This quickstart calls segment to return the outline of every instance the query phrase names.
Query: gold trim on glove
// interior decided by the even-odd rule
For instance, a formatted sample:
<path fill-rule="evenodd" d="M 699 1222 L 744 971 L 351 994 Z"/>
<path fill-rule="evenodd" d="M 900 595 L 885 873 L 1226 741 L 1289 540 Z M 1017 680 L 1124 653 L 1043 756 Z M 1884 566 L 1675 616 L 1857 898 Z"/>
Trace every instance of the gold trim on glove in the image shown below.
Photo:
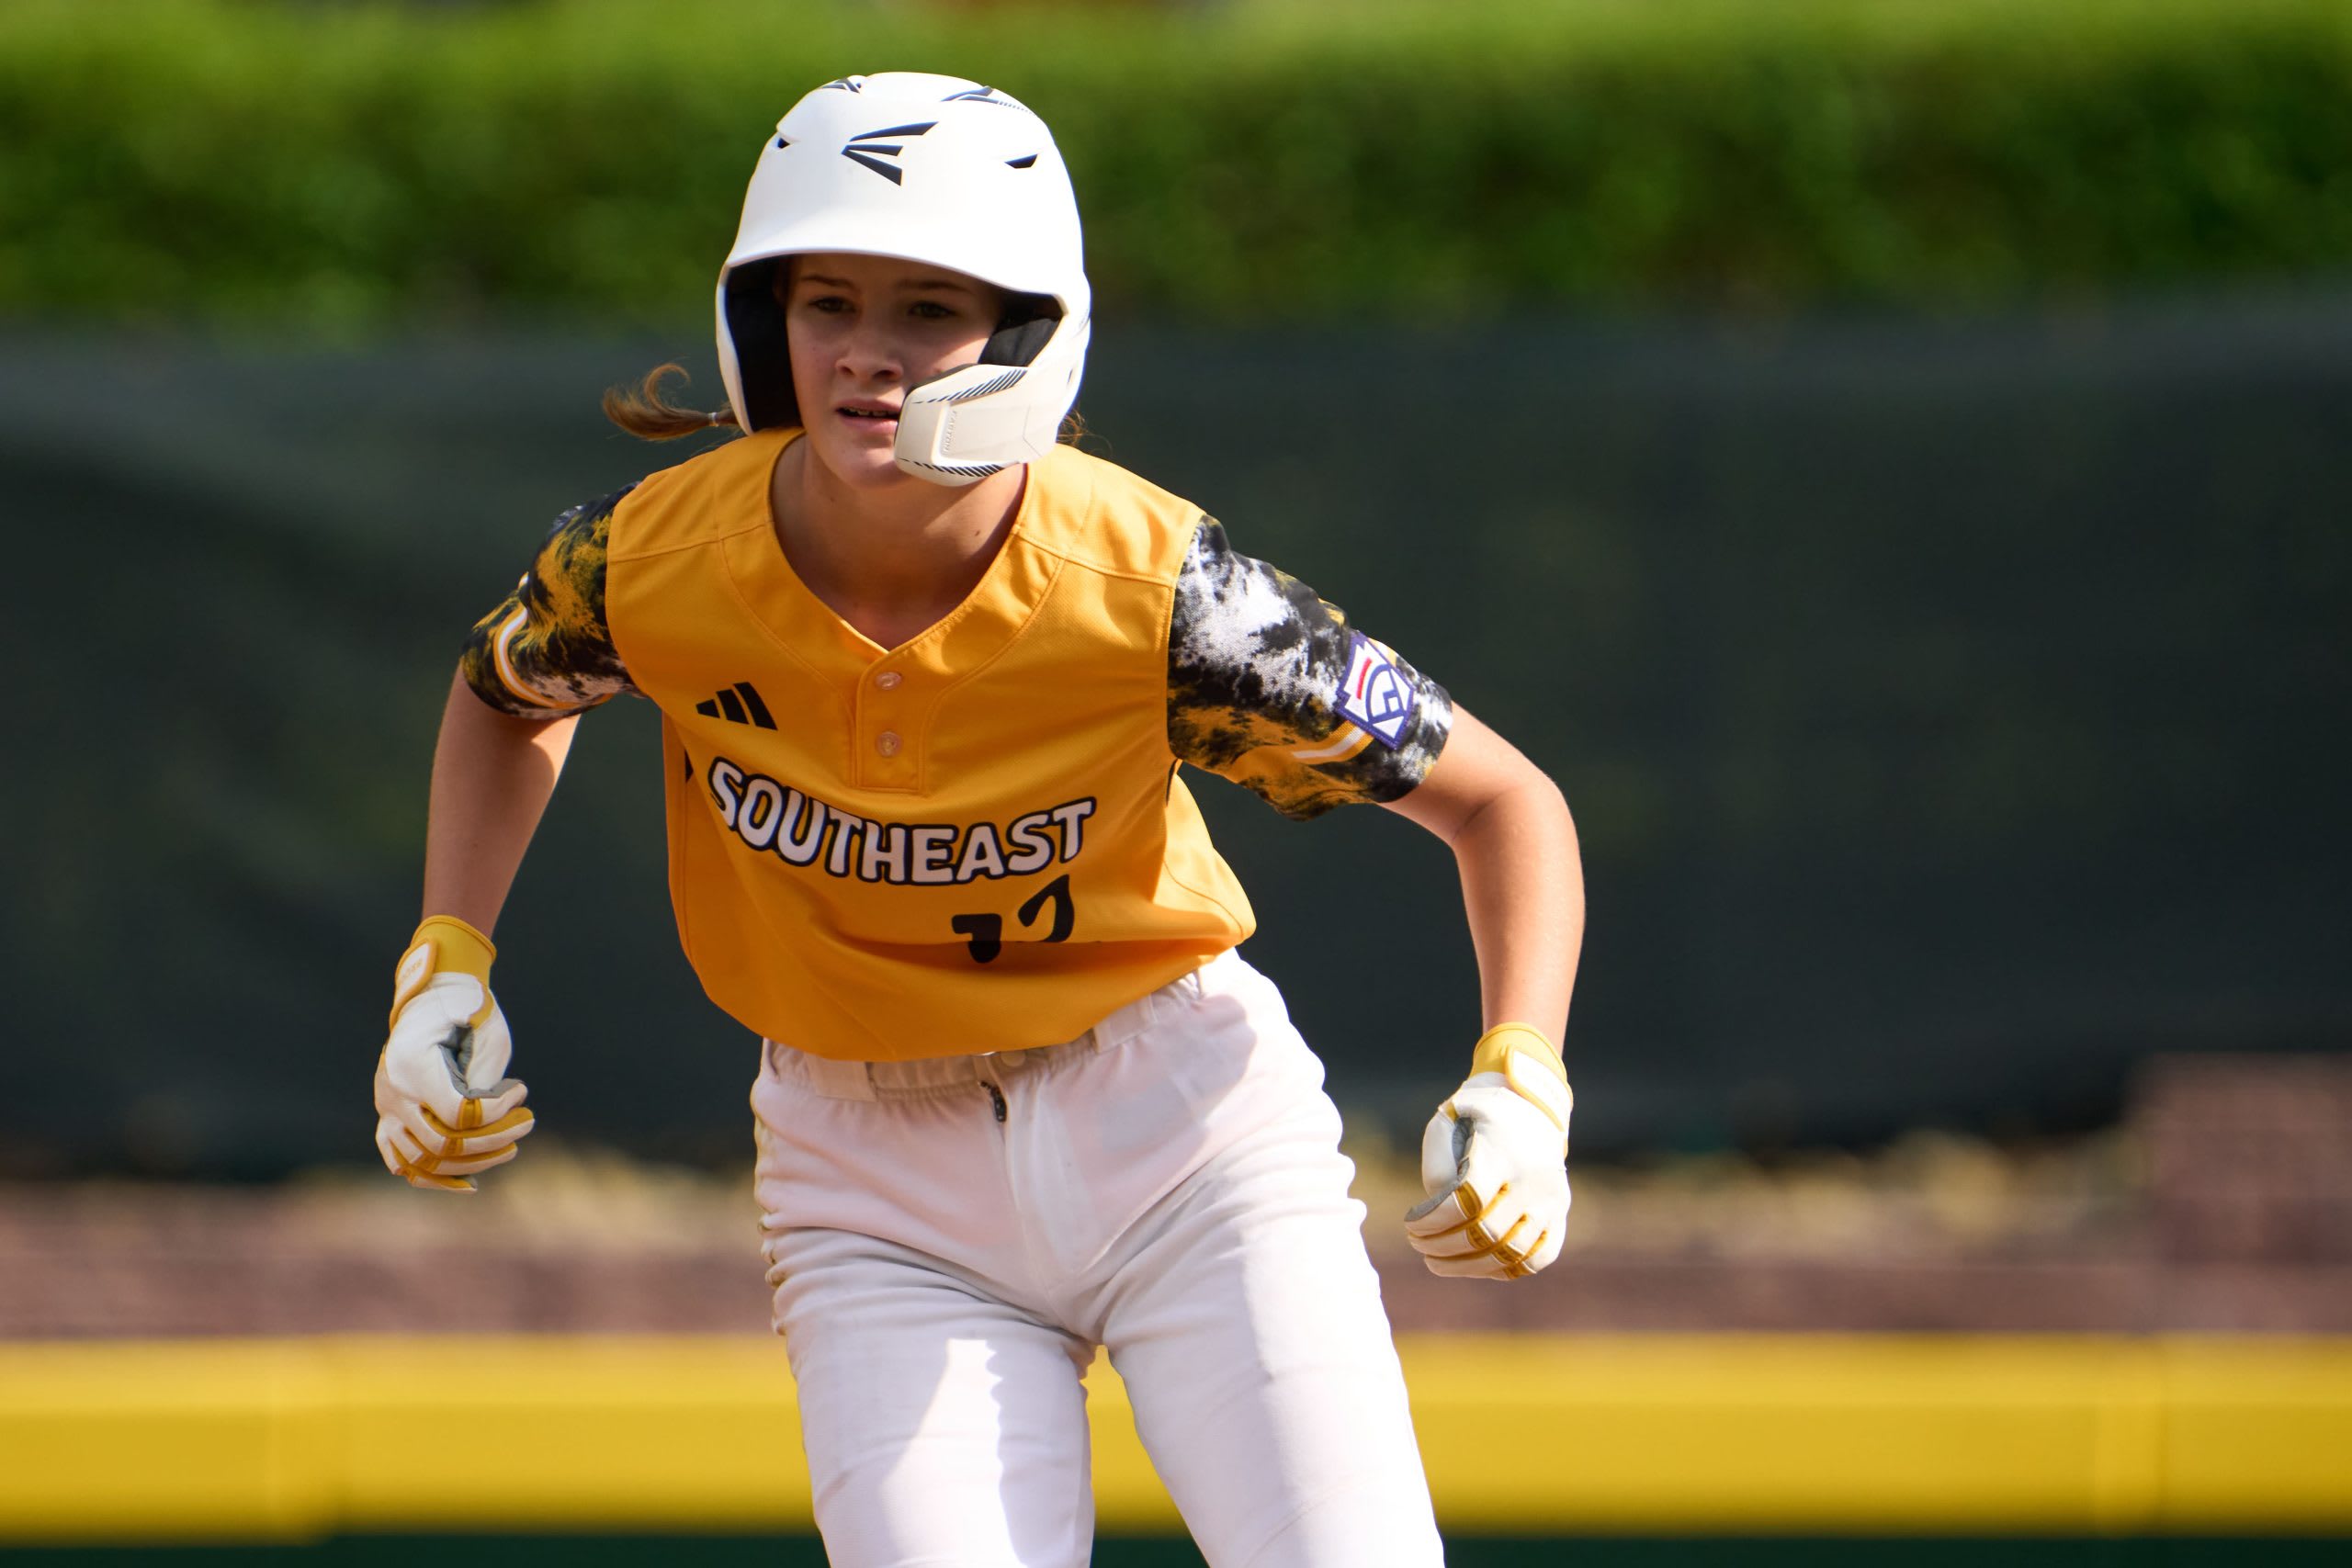
<path fill-rule="evenodd" d="M 1542 1032 L 1524 1023 L 1506 1022 L 1487 1031 L 1474 1046 L 1472 1074 L 1498 1072 L 1520 1097 L 1539 1107 L 1566 1134 L 1566 1120 L 1549 1086 L 1531 1076 L 1541 1070 L 1557 1082 L 1559 1092 L 1566 1097 L 1566 1108 L 1573 1109 L 1573 1095 L 1560 1054 Z"/>
<path fill-rule="evenodd" d="M 469 974 L 483 985 L 485 998 L 481 1014 L 472 1021 L 477 1027 L 488 1014 L 488 976 L 497 952 L 490 938 L 466 922 L 452 916 L 436 915 L 424 919 L 412 936 L 411 942 L 396 968 L 396 987 L 390 1018 L 395 1023 L 402 1008 L 435 975 L 452 973 Z"/>

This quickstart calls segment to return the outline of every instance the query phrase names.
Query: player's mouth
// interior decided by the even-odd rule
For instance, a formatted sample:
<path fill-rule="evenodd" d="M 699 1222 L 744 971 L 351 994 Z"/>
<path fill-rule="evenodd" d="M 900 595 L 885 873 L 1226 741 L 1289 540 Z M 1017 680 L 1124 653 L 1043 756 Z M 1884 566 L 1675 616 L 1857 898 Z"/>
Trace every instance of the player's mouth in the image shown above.
<path fill-rule="evenodd" d="M 877 401 L 862 401 L 843 402 L 835 411 L 853 425 L 877 428 L 895 425 L 899 416 L 899 408 Z"/>

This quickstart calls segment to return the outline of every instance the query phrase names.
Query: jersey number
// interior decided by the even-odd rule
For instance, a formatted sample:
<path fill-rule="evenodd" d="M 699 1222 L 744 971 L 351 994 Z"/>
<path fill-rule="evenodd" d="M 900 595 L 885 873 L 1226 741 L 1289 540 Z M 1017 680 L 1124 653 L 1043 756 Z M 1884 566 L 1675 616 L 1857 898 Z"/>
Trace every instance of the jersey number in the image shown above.
<path fill-rule="evenodd" d="M 1021 906 L 1016 913 L 1023 929 L 1033 927 L 1049 901 L 1053 907 L 1053 919 L 1047 933 L 1041 940 L 1046 942 L 1066 942 L 1074 928 L 1074 908 L 1067 873 L 1054 879 Z M 990 912 L 953 916 L 951 929 L 969 940 L 971 958 L 978 964 L 988 964 L 999 956 L 1002 947 L 1002 918 Z"/>

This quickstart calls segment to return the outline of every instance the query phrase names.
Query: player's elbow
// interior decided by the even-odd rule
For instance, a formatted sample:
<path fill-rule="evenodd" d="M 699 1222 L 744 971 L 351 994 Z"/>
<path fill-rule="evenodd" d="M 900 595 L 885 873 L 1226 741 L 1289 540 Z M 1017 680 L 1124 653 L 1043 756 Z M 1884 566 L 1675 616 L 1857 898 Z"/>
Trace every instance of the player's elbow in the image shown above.
<path fill-rule="evenodd" d="M 1569 823 L 1565 797 L 1551 777 L 1502 737 L 1464 710 L 1457 709 L 1453 732 L 1430 773 L 1416 789 L 1391 804 L 1389 808 L 1415 821 L 1450 845 L 1479 823 L 1492 818 L 1498 809 L 1505 818 L 1551 819 L 1564 825 Z"/>

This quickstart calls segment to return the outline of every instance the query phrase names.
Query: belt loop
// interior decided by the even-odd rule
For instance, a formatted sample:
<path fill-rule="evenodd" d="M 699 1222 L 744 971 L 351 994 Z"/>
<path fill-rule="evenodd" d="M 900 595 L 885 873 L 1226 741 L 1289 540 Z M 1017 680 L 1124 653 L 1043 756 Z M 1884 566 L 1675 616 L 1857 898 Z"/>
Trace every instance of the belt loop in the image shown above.
<path fill-rule="evenodd" d="M 771 1042 L 778 1069 L 777 1075 L 823 1098 L 870 1101 L 878 1099 L 866 1063 L 823 1058 L 799 1052 L 786 1044 Z"/>

